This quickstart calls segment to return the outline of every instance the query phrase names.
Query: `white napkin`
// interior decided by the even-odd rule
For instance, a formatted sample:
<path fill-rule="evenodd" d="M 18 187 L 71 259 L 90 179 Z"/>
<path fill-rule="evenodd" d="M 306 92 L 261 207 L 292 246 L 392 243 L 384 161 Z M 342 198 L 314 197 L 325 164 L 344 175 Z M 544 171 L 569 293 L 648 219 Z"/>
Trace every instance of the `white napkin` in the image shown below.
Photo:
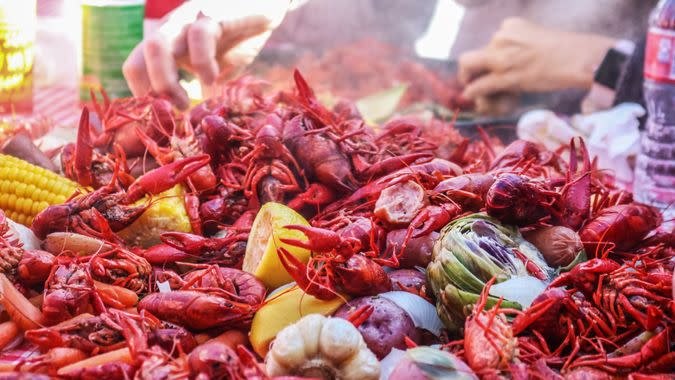
<path fill-rule="evenodd" d="M 590 155 L 598 158 L 598 164 L 600 168 L 611 169 L 618 180 L 631 183 L 633 179 L 633 169 L 629 162 L 629 158 L 634 157 L 640 152 L 640 145 L 639 118 L 645 115 L 646 111 L 642 106 L 632 103 L 624 103 L 609 110 L 586 115 L 577 115 L 572 118 L 572 124 L 576 129 L 584 132 L 588 136 L 586 140 Z"/>
<path fill-rule="evenodd" d="M 642 106 L 634 103 L 625 103 L 608 110 L 586 115 L 576 115 L 567 120 L 548 110 L 536 110 L 528 112 L 520 118 L 517 128 L 518 138 L 543 144 L 548 150 L 554 150 L 568 143 L 574 136 L 580 136 L 584 138 L 591 157 L 597 157 L 599 168 L 612 170 L 617 180 L 628 183 L 633 181 L 633 169 L 630 163 L 632 158 L 638 154 L 640 150 L 639 118 L 643 116 L 646 112 Z"/>
<path fill-rule="evenodd" d="M 561 146 L 568 144 L 572 138 L 579 135 L 579 132 L 573 129 L 567 122 L 550 110 L 534 110 L 524 114 L 519 120 L 517 127 L 517 133 L 519 138 L 525 140 L 541 143 L 549 150 L 555 150 Z"/>

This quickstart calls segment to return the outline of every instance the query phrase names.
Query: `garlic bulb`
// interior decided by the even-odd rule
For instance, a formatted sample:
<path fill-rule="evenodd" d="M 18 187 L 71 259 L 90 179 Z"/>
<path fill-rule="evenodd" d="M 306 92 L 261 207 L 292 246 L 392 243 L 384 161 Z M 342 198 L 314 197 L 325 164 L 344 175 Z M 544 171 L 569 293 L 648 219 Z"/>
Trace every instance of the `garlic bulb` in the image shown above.
<path fill-rule="evenodd" d="M 312 314 L 302 318 L 297 322 L 284 328 L 277 336 L 265 360 L 267 372 L 271 377 L 289 375 L 333 380 L 379 379 L 380 365 L 376 357 L 367 347 L 359 331 L 350 323 L 344 319 L 325 317 L 319 314 Z"/>

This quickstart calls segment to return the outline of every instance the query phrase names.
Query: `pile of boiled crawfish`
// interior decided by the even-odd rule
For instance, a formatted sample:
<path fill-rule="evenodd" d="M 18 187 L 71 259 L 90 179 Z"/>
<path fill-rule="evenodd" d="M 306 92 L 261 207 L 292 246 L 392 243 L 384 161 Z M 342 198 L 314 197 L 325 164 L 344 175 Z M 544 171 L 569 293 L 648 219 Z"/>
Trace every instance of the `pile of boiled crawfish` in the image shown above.
<path fill-rule="evenodd" d="M 268 291 L 258 279 L 241 269 L 249 232 L 258 209 L 267 202 L 284 203 L 307 218 L 312 226 L 287 226 L 305 233 L 308 241 L 286 240 L 313 251 L 309 263 L 303 263 L 283 248 L 277 252 L 283 265 L 304 292 L 321 300 L 376 295 L 396 288 L 430 298 L 423 272 L 419 281 L 395 281 L 392 269 L 424 267 L 431 261 L 430 249 L 443 226 L 464 215 L 481 212 L 526 232 L 554 226 L 566 227 L 580 236 L 588 259 L 559 274 L 525 311 L 485 303 L 490 282 L 471 311 L 461 335 L 441 334 L 434 343 L 463 359 L 480 378 L 548 379 L 671 378 L 675 366 L 672 280 L 675 263 L 672 232 L 661 229 L 662 215 L 651 207 L 633 202 L 631 194 L 616 187 L 611 175 L 594 165 L 579 138 L 555 152 L 521 139 L 504 146 L 485 134 L 478 142 L 465 139 L 447 122 L 399 116 L 378 127 L 365 124 L 354 104 L 343 100 L 330 109 L 320 104 L 299 72 L 294 73 L 294 90 L 266 93 L 264 81 L 244 76 L 225 85 L 221 95 L 196 106 L 187 114 L 177 114 L 166 100 L 151 97 L 95 101 L 91 108 L 99 121 L 91 121 L 88 109 L 83 110 L 76 143 L 65 146 L 61 154 L 62 170 L 70 178 L 89 190 L 60 205 L 50 206 L 36 217 L 31 229 L 40 240 L 63 233 L 83 235 L 83 244 L 98 245 L 94 253 L 84 256 L 65 251 L 27 249 L 9 236 L 6 221 L 1 222 L 0 285 L 4 310 L 0 327 L 0 366 L 7 372 L 0 379 L 179 379 L 269 379 L 261 360 L 246 347 L 246 334 Z M 137 202 L 154 197 L 178 184 L 186 187 L 185 202 L 193 233 L 167 232 L 160 236 L 162 243 L 148 247 L 131 247 L 116 233 L 136 220 L 153 202 Z M 408 346 L 424 343 L 406 338 Z M 363 322 L 371 308 L 357 317 Z"/>

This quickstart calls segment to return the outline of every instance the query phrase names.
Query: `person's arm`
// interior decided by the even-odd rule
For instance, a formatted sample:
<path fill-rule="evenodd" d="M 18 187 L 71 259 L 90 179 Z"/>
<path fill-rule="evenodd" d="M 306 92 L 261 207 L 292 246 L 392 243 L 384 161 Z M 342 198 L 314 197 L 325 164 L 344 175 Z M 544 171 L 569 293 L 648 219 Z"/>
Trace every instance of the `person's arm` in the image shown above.
<path fill-rule="evenodd" d="M 459 78 L 465 85 L 464 96 L 470 99 L 477 99 L 503 93 L 540 92 L 574 88 L 590 88 L 596 67 L 600 64 L 606 53 L 615 43 L 615 39 L 599 35 L 567 32 L 547 28 L 522 19 L 512 18 L 504 21 L 501 27 L 486 47 L 463 54 L 459 61 Z"/>

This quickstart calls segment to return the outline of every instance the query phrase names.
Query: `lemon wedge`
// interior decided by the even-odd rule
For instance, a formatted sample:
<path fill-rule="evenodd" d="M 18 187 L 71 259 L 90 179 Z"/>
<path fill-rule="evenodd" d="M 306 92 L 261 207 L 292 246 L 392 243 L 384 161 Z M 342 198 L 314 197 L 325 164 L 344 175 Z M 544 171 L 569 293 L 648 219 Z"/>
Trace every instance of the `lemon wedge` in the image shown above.
<path fill-rule="evenodd" d="M 345 302 L 343 297 L 336 297 L 335 299 L 327 301 L 320 300 L 310 295 L 306 294 L 298 287 L 295 285 L 290 288 L 268 297 L 263 306 L 258 310 L 253 319 L 249 335 L 249 339 L 254 350 L 264 358 L 271 343 L 279 332 L 287 326 L 296 322 L 305 315 L 318 313 L 324 315 L 331 315 Z"/>
<path fill-rule="evenodd" d="M 294 281 L 280 261 L 277 252 L 278 247 L 283 247 L 302 262 L 307 264 L 310 254 L 309 250 L 282 243 L 279 239 L 297 239 L 306 241 L 305 235 L 299 231 L 284 229 L 285 225 L 310 225 L 302 216 L 292 209 L 282 204 L 269 202 L 262 206 L 255 219 L 248 239 L 246 251 L 243 263 L 243 270 L 252 274 L 266 285 L 270 290 Z"/>

